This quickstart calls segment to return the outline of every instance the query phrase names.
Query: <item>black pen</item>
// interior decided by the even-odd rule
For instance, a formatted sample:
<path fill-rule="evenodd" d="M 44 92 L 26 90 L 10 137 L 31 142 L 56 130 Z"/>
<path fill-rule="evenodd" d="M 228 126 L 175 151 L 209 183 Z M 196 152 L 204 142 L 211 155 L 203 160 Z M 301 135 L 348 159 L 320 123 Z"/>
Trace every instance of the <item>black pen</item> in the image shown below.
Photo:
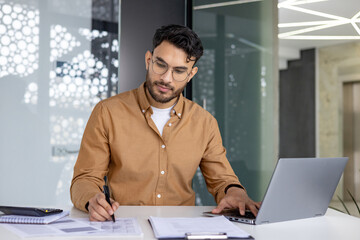
<path fill-rule="evenodd" d="M 105 185 L 103 187 L 104 191 L 103 191 L 105 195 L 106 200 L 110 205 L 112 208 L 111 200 L 110 202 L 110 197 L 109 188 L 107 184 L 107 176 L 104 176 Z M 113 221 L 114 222 L 115 222 L 115 218 L 113 213 L 111 216 Z"/>

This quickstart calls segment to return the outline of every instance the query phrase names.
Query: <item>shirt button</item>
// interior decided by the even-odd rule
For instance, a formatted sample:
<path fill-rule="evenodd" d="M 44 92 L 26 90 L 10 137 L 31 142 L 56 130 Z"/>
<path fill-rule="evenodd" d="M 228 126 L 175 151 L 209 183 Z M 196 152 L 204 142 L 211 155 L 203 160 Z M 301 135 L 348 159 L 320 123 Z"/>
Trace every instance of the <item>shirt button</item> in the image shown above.
<path fill-rule="evenodd" d="M 161 194 L 157 194 L 157 198 L 161 198 Z"/>
<path fill-rule="evenodd" d="M 143 108 L 142 112 L 145 113 L 145 110 Z"/>
<path fill-rule="evenodd" d="M 165 145 L 161 145 L 162 148 L 165 148 Z"/>
<path fill-rule="evenodd" d="M 173 113 L 175 113 L 175 110 L 172 110 Z"/>
<path fill-rule="evenodd" d="M 169 123 L 168 126 L 172 126 L 172 123 Z"/>
<path fill-rule="evenodd" d="M 181 113 L 178 113 L 179 118 L 181 115 Z"/>
<path fill-rule="evenodd" d="M 165 171 L 161 171 L 161 174 L 164 175 L 165 173 Z"/>

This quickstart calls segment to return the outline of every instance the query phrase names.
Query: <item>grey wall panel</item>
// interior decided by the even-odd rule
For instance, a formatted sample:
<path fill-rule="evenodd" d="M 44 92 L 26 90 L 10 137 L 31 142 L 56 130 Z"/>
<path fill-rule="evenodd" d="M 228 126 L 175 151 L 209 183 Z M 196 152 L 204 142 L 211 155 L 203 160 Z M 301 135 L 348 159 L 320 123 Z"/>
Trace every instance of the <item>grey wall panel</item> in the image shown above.
<path fill-rule="evenodd" d="M 145 80 L 146 71 L 145 66 L 145 54 L 147 50 L 152 50 L 152 38 L 155 31 L 160 26 L 172 23 L 184 25 L 185 23 L 185 0 L 121 0 L 121 7 L 120 16 L 121 22 L 119 31 L 120 35 L 120 50 L 119 73 L 119 93 L 136 88 Z"/>
<path fill-rule="evenodd" d="M 279 153 L 280 157 L 312 157 L 316 155 L 315 140 L 315 49 L 310 49 L 301 51 L 301 60 L 289 61 L 288 70 L 280 71 L 280 146 Z"/>

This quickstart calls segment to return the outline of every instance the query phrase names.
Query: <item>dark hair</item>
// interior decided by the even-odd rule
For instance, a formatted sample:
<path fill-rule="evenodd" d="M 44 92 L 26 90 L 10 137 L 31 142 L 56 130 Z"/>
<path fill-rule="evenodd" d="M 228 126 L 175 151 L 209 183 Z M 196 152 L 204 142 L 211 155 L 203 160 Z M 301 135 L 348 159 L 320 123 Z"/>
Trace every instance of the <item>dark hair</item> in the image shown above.
<path fill-rule="evenodd" d="M 197 34 L 188 27 L 179 25 L 172 24 L 170 25 L 162 26 L 161 28 L 157 29 L 153 37 L 153 50 L 164 41 L 167 41 L 179 48 L 185 51 L 187 55 L 187 61 L 193 61 L 197 62 L 197 61 L 203 54 L 203 48 L 202 43 L 200 39 Z"/>

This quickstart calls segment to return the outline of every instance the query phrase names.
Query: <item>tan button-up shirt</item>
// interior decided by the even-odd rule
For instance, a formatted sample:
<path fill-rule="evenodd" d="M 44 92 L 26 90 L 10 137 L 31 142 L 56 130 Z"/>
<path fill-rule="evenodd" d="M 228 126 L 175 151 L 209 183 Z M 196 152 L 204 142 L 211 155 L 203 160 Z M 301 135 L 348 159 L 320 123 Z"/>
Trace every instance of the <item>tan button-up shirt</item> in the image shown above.
<path fill-rule="evenodd" d="M 74 168 L 74 173 L 71 186 L 71 198 L 76 208 L 86 211 L 85 206 L 89 199 L 102 190 L 104 175 L 108 174 L 109 184 L 113 198 L 122 205 L 195 205 L 195 194 L 192 188 L 192 179 L 199 166 L 206 181 L 208 189 L 218 203 L 224 196 L 226 187 L 231 184 L 240 184 L 227 159 L 216 120 L 212 115 L 195 103 L 185 98 L 181 94 L 177 103 L 171 111 L 171 118 L 164 127 L 162 137 L 151 117 L 153 113 L 145 92 L 145 85 L 143 84 L 137 89 L 123 93 L 97 103 L 88 121 L 83 137 L 77 161 Z"/>

